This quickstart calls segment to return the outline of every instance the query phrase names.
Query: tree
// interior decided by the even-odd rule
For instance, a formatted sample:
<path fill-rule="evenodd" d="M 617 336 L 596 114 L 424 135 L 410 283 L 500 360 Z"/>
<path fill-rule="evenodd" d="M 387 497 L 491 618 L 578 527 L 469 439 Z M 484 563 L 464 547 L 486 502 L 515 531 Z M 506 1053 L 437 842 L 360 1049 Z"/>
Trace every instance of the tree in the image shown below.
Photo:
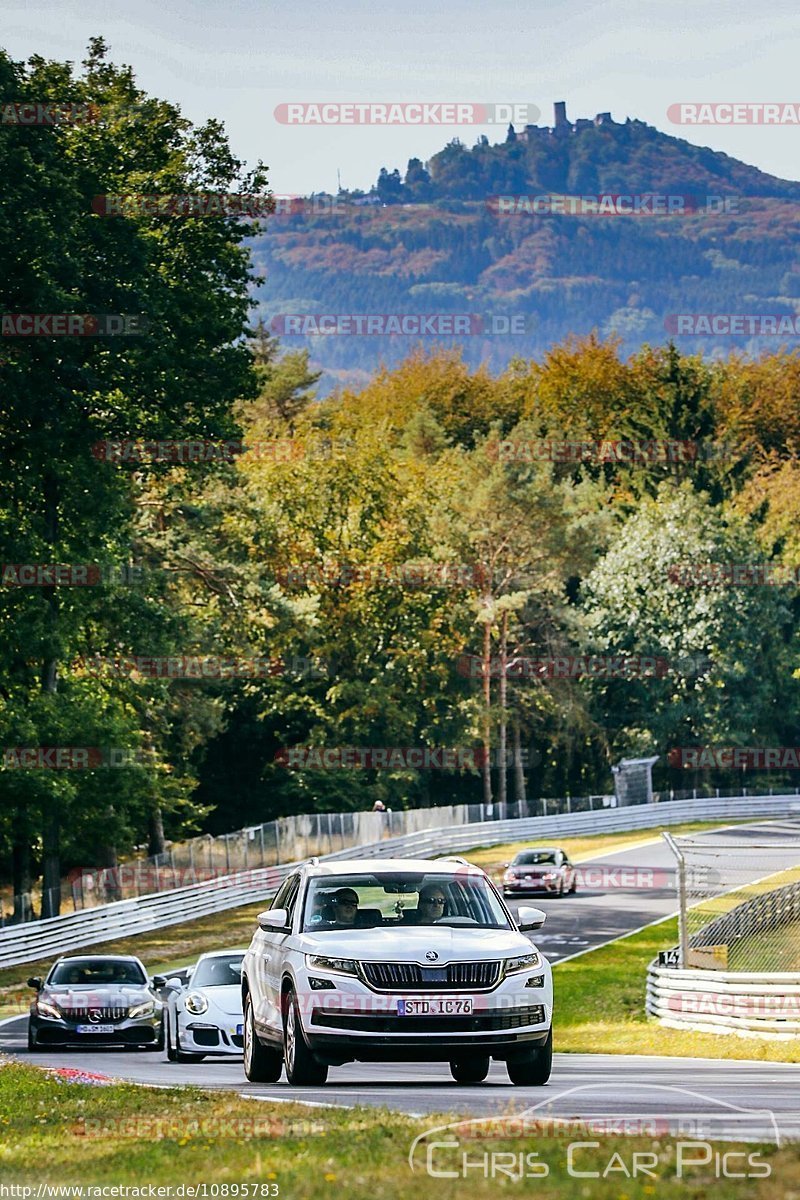
<path fill-rule="evenodd" d="M 790 608 L 780 588 L 692 584 L 691 568 L 752 562 L 754 558 L 752 533 L 736 515 L 719 510 L 688 484 L 665 483 L 620 529 L 615 542 L 581 587 L 586 645 L 595 654 L 659 656 L 667 665 L 661 676 L 597 680 L 590 686 L 597 720 L 607 729 L 613 755 L 667 754 L 670 749 L 698 744 L 739 745 L 782 745 L 784 736 L 793 737 L 800 699 L 797 681 L 791 677 L 798 656 Z"/>
<path fill-rule="evenodd" d="M 101 461 L 92 447 L 109 439 L 219 437 L 236 433 L 230 406 L 236 397 L 254 394 L 250 354 L 243 341 L 252 277 L 243 237 L 250 227 L 238 219 L 183 216 L 133 204 L 121 215 L 101 216 L 93 196 L 259 191 L 265 183 L 262 167 L 248 173 L 231 152 L 218 121 L 194 130 L 173 105 L 146 96 L 136 85 L 130 68 L 110 64 L 103 39 L 93 39 L 80 77 L 67 65 L 33 57 L 26 66 L 0 54 L 0 90 L 13 101 L 91 106 L 92 119 L 37 127 L 0 125 L 0 158 L 8 181 L 0 200 L 3 223 L 16 232 L 1 248 L 3 313 L 133 314 L 140 317 L 138 336 L 6 338 L 0 449 L 18 467 L 0 482 L 0 552 L 5 563 L 91 564 L 98 574 L 93 586 L 4 589 L 2 622 L 6 689 L 0 720 L 7 745 L 140 746 L 149 735 L 135 711 L 92 679 L 74 677 L 70 668 L 87 635 L 103 652 L 113 651 L 121 609 L 137 609 L 138 599 L 108 575 L 129 559 L 134 504 L 127 480 L 117 464 Z M 8 769 L 2 775 L 4 802 L 10 809 L 16 889 L 27 886 L 29 854 L 39 835 L 44 866 L 44 913 L 57 911 L 61 837 L 96 786 L 93 771 L 63 774 L 39 770 L 26 792 Z M 103 775 L 105 788 L 126 805 L 134 802 L 131 792 L 168 791 L 165 774 Z"/>

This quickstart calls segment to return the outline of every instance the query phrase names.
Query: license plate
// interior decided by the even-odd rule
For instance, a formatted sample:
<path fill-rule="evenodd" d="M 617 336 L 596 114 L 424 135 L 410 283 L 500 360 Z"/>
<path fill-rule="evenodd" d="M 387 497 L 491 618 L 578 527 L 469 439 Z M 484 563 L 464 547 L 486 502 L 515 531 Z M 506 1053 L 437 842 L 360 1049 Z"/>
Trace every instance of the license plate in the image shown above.
<path fill-rule="evenodd" d="M 114 1032 L 114 1025 L 78 1025 L 76 1031 L 78 1034 L 109 1034 Z"/>
<path fill-rule="evenodd" d="M 400 999 L 397 1003 L 399 1016 L 456 1015 L 470 1015 L 473 1011 L 473 998 L 443 998 L 441 999 Z"/>
<path fill-rule="evenodd" d="M 243 1036 L 243 1024 L 237 1024 L 236 1029 L 236 1035 L 239 1036 Z"/>

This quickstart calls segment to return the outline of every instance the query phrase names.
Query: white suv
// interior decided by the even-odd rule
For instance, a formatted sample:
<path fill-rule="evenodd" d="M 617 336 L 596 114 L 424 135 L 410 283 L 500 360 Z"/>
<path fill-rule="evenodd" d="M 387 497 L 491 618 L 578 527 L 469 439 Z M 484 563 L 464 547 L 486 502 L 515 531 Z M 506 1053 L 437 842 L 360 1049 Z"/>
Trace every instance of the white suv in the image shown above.
<path fill-rule="evenodd" d="M 522 931 L 540 928 L 546 916 L 540 909 L 520 908 L 517 923 L 484 871 L 459 860 L 384 860 L 314 861 L 286 878 L 268 910 L 261 914 L 242 969 L 245 1074 L 250 1081 L 276 1082 L 284 1064 L 291 1084 L 323 1084 L 330 1066 L 353 1061 L 449 1061 L 452 1076 L 459 1082 L 481 1082 L 488 1074 L 490 1058 L 505 1060 L 512 1083 L 538 1086 L 547 1082 L 551 1071 L 553 998 L 551 966 Z"/>

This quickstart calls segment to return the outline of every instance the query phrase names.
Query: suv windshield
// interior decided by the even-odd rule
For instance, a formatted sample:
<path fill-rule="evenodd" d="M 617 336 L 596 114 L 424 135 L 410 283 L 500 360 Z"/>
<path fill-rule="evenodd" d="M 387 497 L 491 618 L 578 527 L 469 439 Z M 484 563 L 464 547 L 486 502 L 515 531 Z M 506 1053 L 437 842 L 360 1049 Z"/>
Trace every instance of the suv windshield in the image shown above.
<path fill-rule="evenodd" d="M 240 986 L 243 953 L 238 953 L 225 956 L 221 955 L 206 959 L 200 961 L 190 980 L 190 987 Z"/>
<path fill-rule="evenodd" d="M 64 962 L 56 965 L 48 981 L 49 985 L 62 985 L 100 987 L 119 984 L 144 985 L 147 979 L 140 965 L 134 961 L 109 961 L 87 959 Z"/>
<path fill-rule="evenodd" d="M 555 865 L 557 860 L 555 851 L 549 850 L 544 850 L 540 851 L 533 851 L 523 852 L 517 855 L 513 861 L 515 865 Z"/>
<path fill-rule="evenodd" d="M 303 931 L 318 932 L 348 928 L 402 928 L 415 925 L 477 926 L 482 928 L 509 929 L 511 925 L 496 894 L 483 876 L 465 873 L 457 875 L 432 872 L 423 873 L 395 872 L 315 877 L 311 879 L 306 893 L 303 917 Z"/>

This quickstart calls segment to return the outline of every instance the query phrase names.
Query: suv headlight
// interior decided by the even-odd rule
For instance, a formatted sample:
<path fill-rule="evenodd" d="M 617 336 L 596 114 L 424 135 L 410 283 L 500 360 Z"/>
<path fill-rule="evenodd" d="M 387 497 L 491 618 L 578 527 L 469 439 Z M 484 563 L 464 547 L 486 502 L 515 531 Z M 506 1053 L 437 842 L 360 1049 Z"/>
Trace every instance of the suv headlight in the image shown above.
<path fill-rule="evenodd" d="M 52 1003 L 43 999 L 39 999 L 36 1004 L 36 1009 L 37 1015 L 47 1018 L 61 1020 L 62 1016 L 58 1008 Z"/>
<path fill-rule="evenodd" d="M 194 1015 L 198 1015 L 207 1011 L 208 1007 L 208 1000 L 202 993 L 194 992 L 188 995 L 185 1002 L 185 1006 L 188 1011 Z"/>
<path fill-rule="evenodd" d="M 538 952 L 534 951 L 533 952 L 505 960 L 504 965 L 504 974 L 506 975 L 527 970 L 539 966 L 541 962 L 541 957 Z"/>
<path fill-rule="evenodd" d="M 319 969 L 350 975 L 356 975 L 358 971 L 358 964 L 356 960 L 314 955 L 306 955 L 306 963 L 308 968 Z"/>
<path fill-rule="evenodd" d="M 154 1000 L 147 1000 L 130 1009 L 129 1014 L 129 1018 L 142 1018 L 154 1016 L 156 1009 Z"/>

